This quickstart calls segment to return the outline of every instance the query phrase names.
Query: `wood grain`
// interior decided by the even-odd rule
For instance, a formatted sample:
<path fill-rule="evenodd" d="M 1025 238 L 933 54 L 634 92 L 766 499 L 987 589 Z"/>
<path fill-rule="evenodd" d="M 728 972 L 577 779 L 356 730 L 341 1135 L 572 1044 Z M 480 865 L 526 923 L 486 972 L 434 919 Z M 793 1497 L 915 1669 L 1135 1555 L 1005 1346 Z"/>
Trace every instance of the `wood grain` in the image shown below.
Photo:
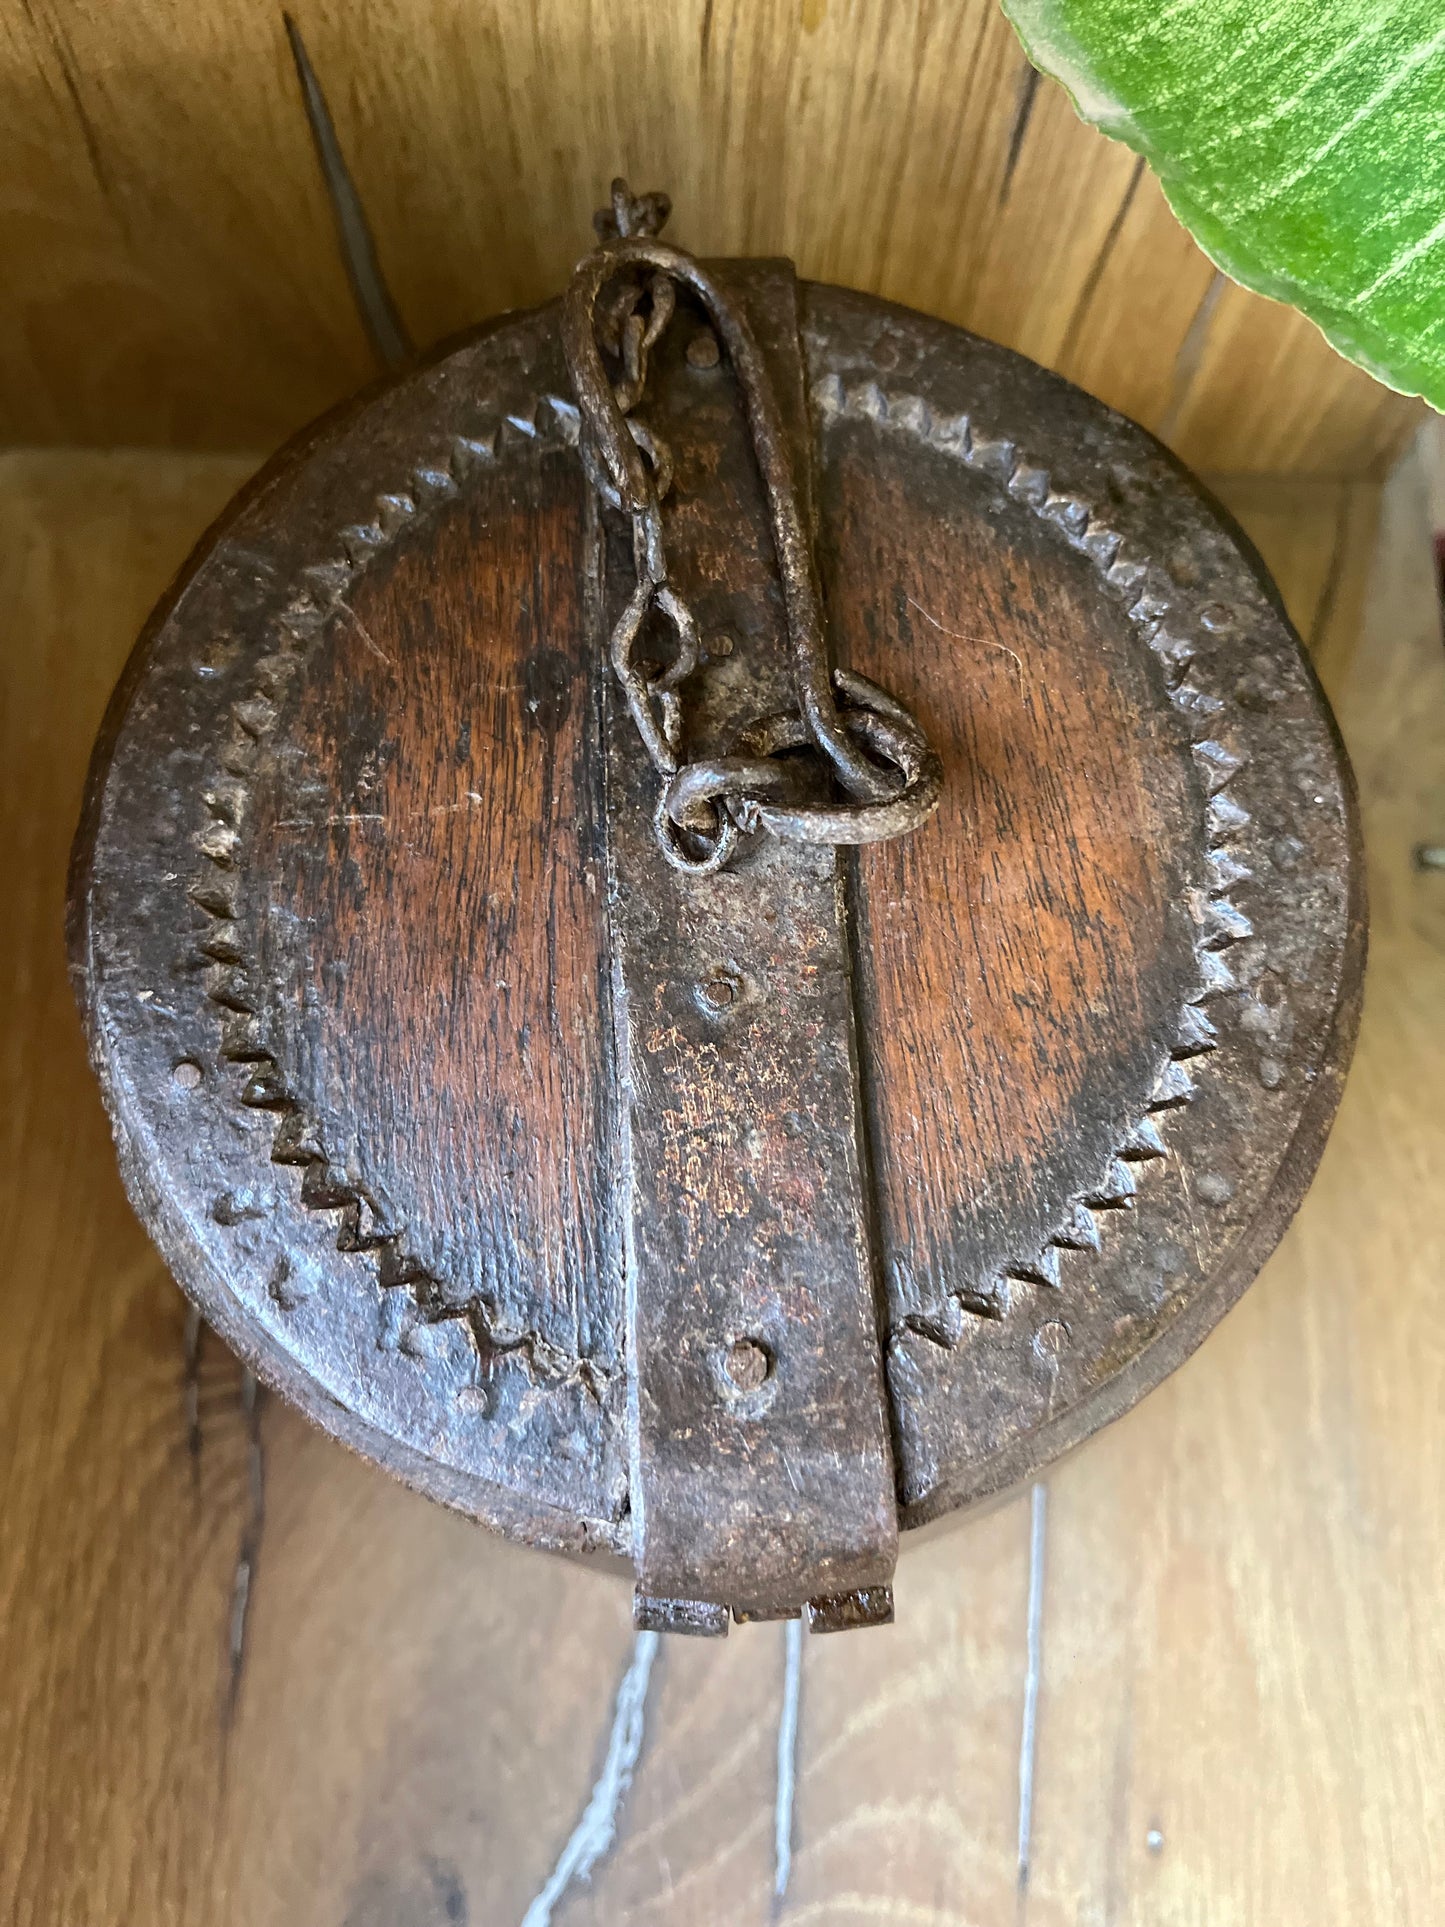
<path fill-rule="evenodd" d="M 1050 1655 L 1040 1737 L 1038 1854 L 1030 1918 L 1073 1920 L 1079 1893 L 1099 1894 L 1117 1921 L 1400 1920 L 1430 1916 L 1444 1839 L 1437 1740 L 1421 1716 L 1441 1691 L 1439 1646 L 1428 1627 L 1445 1573 L 1440 1507 L 1442 1350 L 1429 1302 L 1443 1253 L 1439 1219 L 1439 1001 L 1445 990 L 1445 910 L 1437 879 L 1412 869 L 1411 849 L 1445 814 L 1445 671 L 1419 475 L 1410 464 L 1389 485 L 1361 631 L 1330 654 L 1328 680 L 1362 785 L 1372 902 L 1371 972 L 1355 1069 L 1315 1189 L 1272 1266 L 1205 1351 L 1133 1415 L 1051 1479 Z M 1333 541 L 1325 523 L 1316 548 L 1327 579 Z"/>
<path fill-rule="evenodd" d="M 1132 154 L 1082 125 L 1059 88 L 1035 78 L 994 0 L 693 0 L 663 8 L 638 0 L 596 9 L 550 0 L 479 9 L 444 0 L 300 0 L 295 10 L 328 96 L 402 314 L 420 343 L 555 291 L 589 233 L 588 216 L 617 168 L 674 192 L 679 237 L 702 253 L 791 253 L 804 274 L 878 292 L 983 331 L 1068 374 L 1164 434 L 1190 463 L 1209 468 L 1359 476 L 1386 460 L 1420 411 L 1342 360 L 1294 313 L 1218 281 Z M 7 441 L 213 447 L 270 445 L 366 378 L 370 364 L 337 255 L 277 8 L 269 0 L 35 1 L 0 13 L 0 104 L 10 141 L 0 219 L 10 298 L 0 322 L 0 436 Z"/>
<path fill-rule="evenodd" d="M 247 1431 L 238 1366 L 214 1343 L 187 1366 L 184 1307 L 121 1196 L 59 963 L 68 820 L 77 808 L 87 732 L 97 723 L 119 660 L 104 632 L 131 630 L 202 524 L 243 477 L 234 458 L 138 467 L 122 458 L 4 462 L 6 602 L 24 617 L 5 656 L 0 776 L 7 905 L 3 942 L 4 1178 L 0 1196 L 10 1339 L 0 1352 L 0 1454 L 6 1499 L 0 1546 L 0 1640 L 6 1684 L 0 1694 L 0 1918 L 37 1923 L 62 1919 L 173 1919 L 205 1893 L 220 1804 L 233 1579 L 247 1519 Z M 171 1816 L 149 1840 L 141 1813 Z"/>
<path fill-rule="evenodd" d="M 492 1332 L 534 1333 L 565 1358 L 610 1361 L 621 1318 L 620 1235 L 612 1199 L 604 901 L 594 677 L 583 637 L 583 506 L 569 450 L 548 459 L 487 473 L 357 584 L 311 658 L 284 745 L 252 780 L 257 816 L 252 875 L 273 880 L 256 894 L 256 982 L 266 985 L 265 1027 L 294 1098 L 335 1160 L 352 1166 L 385 1226 L 404 1227 L 401 1266 L 418 1268 L 439 1307 L 486 1306 L 477 1334 L 484 1355 Z"/>
<path fill-rule="evenodd" d="M 842 657 L 869 677 L 903 686 L 944 759 L 946 786 L 938 813 L 916 834 L 858 854 L 859 1044 L 868 1068 L 869 1123 L 892 1305 L 915 1311 L 955 1294 L 988 1306 L 1006 1270 L 1035 1260 L 1074 1199 L 1098 1184 L 1126 1133 L 1142 1117 L 1198 979 L 1194 929 L 1183 904 L 1204 877 L 1200 817 L 1184 729 L 1170 712 L 1156 670 L 1088 560 L 1065 549 L 1034 513 L 938 453 L 928 462 L 883 436 L 839 436 L 828 475 L 829 592 Z"/>
<path fill-rule="evenodd" d="M 1445 928 L 1439 879 L 1412 870 L 1409 850 L 1445 821 L 1445 681 L 1422 501 L 1409 470 L 1390 486 L 1369 586 L 1357 564 L 1373 523 L 1373 496 L 1320 486 L 1226 485 L 1224 495 L 1267 552 L 1301 628 L 1314 629 L 1362 785 L 1373 885 L 1372 981 L 1356 1065 L 1318 1183 L 1271 1268 L 1200 1353 L 1136 1411 L 1049 1477 L 1029 1879 L 1021 1899 L 1016 1862 L 1031 1543 L 1027 1498 L 906 1550 L 907 1614 L 893 1631 L 804 1646 L 789 1892 L 772 1897 L 782 1629 L 740 1629 L 726 1643 L 663 1648 L 649 1683 L 639 1756 L 611 1851 L 550 1910 L 556 1924 L 906 1921 L 944 1927 L 1109 1920 L 1147 1927 L 1430 1919 L 1445 1842 L 1437 1606 L 1445 1576 L 1436 1282 L 1445 1259 L 1438 1204 Z M 182 1306 L 125 1207 L 66 989 L 59 928 L 64 858 L 93 727 L 137 625 L 189 543 L 241 476 L 234 461 L 37 454 L 0 464 L 4 585 L 22 646 L 5 652 L 0 804 L 10 862 L 4 932 L 6 1140 L 0 1211 L 12 1285 L 0 1378 L 0 1917 L 21 1926 L 448 1927 L 521 1921 L 557 1866 L 598 1778 L 631 1645 L 625 1588 L 561 1561 L 511 1550 L 391 1484 L 272 1402 L 251 1431 L 240 1374 L 209 1339 L 190 1378 Z M 256 1524 L 254 1439 L 262 1445 L 262 1527 L 234 1663 L 237 1557 Z"/>

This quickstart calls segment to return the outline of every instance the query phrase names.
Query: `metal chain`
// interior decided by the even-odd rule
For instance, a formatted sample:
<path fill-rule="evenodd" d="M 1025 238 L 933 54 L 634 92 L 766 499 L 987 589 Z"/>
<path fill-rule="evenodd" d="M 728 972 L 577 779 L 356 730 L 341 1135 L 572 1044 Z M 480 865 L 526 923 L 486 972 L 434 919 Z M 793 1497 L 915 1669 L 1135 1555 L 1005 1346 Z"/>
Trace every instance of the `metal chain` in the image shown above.
<path fill-rule="evenodd" d="M 671 209 L 663 193 L 632 197 L 624 181 L 616 180 L 610 207 L 594 217 L 600 245 L 579 262 L 563 302 L 562 339 L 581 417 L 579 451 L 587 477 L 604 504 L 628 516 L 632 526 L 635 586 L 611 633 L 610 660 L 644 746 L 664 781 L 653 823 L 666 860 L 690 874 L 709 875 L 728 865 L 744 836 L 762 829 L 789 840 L 823 844 L 858 844 L 885 840 L 916 828 L 936 809 L 942 785 L 942 766 L 908 709 L 865 677 L 829 667 L 816 562 L 801 511 L 788 440 L 767 368 L 742 312 L 695 257 L 656 238 Z M 693 611 L 668 575 L 661 508 L 672 482 L 672 461 L 666 446 L 634 413 L 645 391 L 649 356 L 675 312 L 677 287 L 688 287 L 707 311 L 740 385 L 767 500 L 784 601 L 797 712 L 763 717 L 742 731 L 726 756 L 684 762 L 681 687 L 702 654 Z M 822 805 L 785 802 L 791 780 L 782 756 L 807 747 L 822 754 L 849 800 Z M 672 628 L 672 661 L 655 673 L 635 655 L 641 632 L 654 612 Z M 604 352 L 620 372 L 609 376 Z"/>

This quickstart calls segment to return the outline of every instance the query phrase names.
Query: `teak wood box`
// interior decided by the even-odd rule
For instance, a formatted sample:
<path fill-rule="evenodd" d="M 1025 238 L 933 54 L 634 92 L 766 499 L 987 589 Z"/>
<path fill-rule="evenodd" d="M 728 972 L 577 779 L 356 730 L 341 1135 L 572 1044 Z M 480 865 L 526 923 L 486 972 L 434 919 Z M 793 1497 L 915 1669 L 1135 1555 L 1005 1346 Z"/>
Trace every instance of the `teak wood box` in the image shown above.
<path fill-rule="evenodd" d="M 1313 1173 L 1354 1038 L 1365 921 L 1352 792 L 1326 709 L 1267 580 L 1228 523 L 1146 435 L 1023 359 L 899 308 L 796 280 L 788 263 L 700 262 L 657 237 L 667 204 L 622 184 L 563 301 L 484 329 L 299 439 L 211 534 L 136 651 L 98 746 L 74 865 L 71 961 L 131 1197 L 188 1293 L 258 1371 L 346 1440 L 441 1500 L 534 1545 L 631 1557 L 638 1625 L 698 1632 L 806 1611 L 821 1629 L 889 1620 L 899 1529 L 1004 1489 L 1125 1407 L 1189 1352 L 1253 1275 Z"/>

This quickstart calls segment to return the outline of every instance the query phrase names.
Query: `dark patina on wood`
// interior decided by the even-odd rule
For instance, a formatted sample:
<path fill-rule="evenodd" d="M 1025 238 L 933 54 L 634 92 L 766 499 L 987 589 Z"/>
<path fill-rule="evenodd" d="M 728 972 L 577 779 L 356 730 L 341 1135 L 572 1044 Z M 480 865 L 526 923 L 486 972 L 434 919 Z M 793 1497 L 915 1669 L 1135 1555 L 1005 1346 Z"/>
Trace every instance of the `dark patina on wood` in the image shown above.
<path fill-rule="evenodd" d="M 907 836 L 844 854 L 756 835 L 715 875 L 695 879 L 661 861 L 652 825 L 659 787 L 607 662 L 607 632 L 633 581 L 631 537 L 584 477 L 556 306 L 502 320 L 331 419 L 279 457 L 206 540 L 138 647 L 98 745 L 72 879 L 72 964 L 130 1195 L 187 1292 L 256 1369 L 333 1432 L 435 1497 L 530 1543 L 633 1560 L 644 1621 L 702 1629 L 804 1606 L 822 1627 L 885 1618 L 895 1533 L 1019 1480 L 1138 1398 L 1198 1342 L 1253 1276 L 1303 1193 L 1330 1123 L 1354 1034 L 1364 917 L 1349 777 L 1317 688 L 1266 580 L 1215 508 L 1149 437 L 1050 375 L 954 329 L 757 264 L 716 270 L 754 319 L 802 457 L 834 657 L 906 706 L 943 766 L 939 807 Z M 682 685 L 690 755 L 706 758 L 793 697 L 766 514 L 733 369 L 684 294 L 639 406 L 677 458 L 664 515 L 674 572 L 696 606 L 704 657 Z M 796 800 L 829 801 L 805 757 Z"/>

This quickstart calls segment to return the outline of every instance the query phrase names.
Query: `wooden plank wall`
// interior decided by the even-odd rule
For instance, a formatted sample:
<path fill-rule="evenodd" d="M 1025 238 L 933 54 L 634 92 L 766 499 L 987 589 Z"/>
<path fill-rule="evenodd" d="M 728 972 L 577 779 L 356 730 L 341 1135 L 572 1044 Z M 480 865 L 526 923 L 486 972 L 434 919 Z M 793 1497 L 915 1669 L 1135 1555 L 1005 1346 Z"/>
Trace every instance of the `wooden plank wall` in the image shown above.
<path fill-rule="evenodd" d="M 1373 904 L 1372 971 L 1357 1059 L 1319 1178 L 1282 1249 L 1237 1309 L 1179 1373 L 1038 1487 L 904 1551 L 894 1629 L 799 1645 L 796 1741 L 787 1742 L 788 1633 L 776 1625 L 638 1650 L 625 1583 L 498 1542 L 391 1483 L 254 1388 L 218 1340 L 200 1333 L 125 1203 L 62 967 L 64 859 L 93 730 L 138 624 L 193 539 L 245 474 L 236 458 L 43 452 L 0 459 L 0 592 L 19 644 L 0 655 L 0 844 L 8 864 L 0 949 L 0 1232 L 7 1318 L 0 1353 L 0 1920 L 12 1927 L 636 1927 L 900 1924 L 922 1927 L 1371 1926 L 1436 1919 L 1445 1840 L 1440 1601 L 1444 1587 L 1440 1170 L 1445 1164 L 1445 877 L 1412 868 L 1413 845 L 1445 838 L 1445 679 L 1422 483 L 1410 464 L 1391 483 L 1369 578 L 1378 491 L 1363 484 L 1230 482 L 1226 498 L 1264 551 L 1334 697 L 1361 782 Z"/>
<path fill-rule="evenodd" d="M 677 236 L 701 252 L 791 252 L 805 273 L 870 289 L 973 327 L 1061 370 L 1162 434 L 1192 466 L 1206 470 L 1356 476 L 1379 472 L 1419 411 L 1337 358 L 1306 321 L 1223 281 L 1174 221 L 1152 176 L 1128 153 L 1085 127 L 1053 84 L 1036 82 L 994 0 L 293 0 L 375 227 L 401 310 L 421 343 L 555 290 L 589 233 L 589 214 L 616 168 L 675 194 Z M 268 448 L 372 372 L 338 262 L 275 0 L 0 0 L 0 247 L 8 297 L 0 309 L 0 443 Z"/>

